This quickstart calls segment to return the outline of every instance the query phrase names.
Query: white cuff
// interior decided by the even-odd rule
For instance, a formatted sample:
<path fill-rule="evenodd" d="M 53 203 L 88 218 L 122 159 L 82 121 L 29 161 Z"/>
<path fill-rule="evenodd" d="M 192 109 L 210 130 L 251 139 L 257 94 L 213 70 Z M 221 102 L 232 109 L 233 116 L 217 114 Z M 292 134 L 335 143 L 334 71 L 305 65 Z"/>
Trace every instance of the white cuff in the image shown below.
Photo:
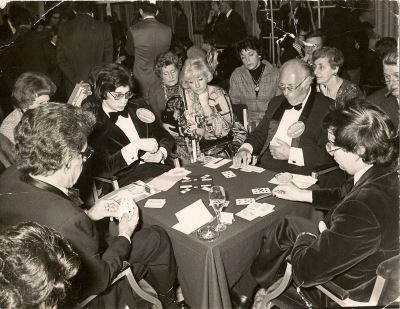
<path fill-rule="evenodd" d="M 248 150 L 252 155 L 253 151 L 253 147 L 252 145 L 248 143 L 245 143 L 239 148 L 238 153 L 241 150 Z"/>
<path fill-rule="evenodd" d="M 118 237 L 119 236 L 121 236 L 126 238 L 129 242 L 130 243 L 131 243 L 131 239 L 128 234 L 124 233 L 119 233 Z"/>
<path fill-rule="evenodd" d="M 303 152 L 301 148 L 291 147 L 290 149 L 288 161 L 289 164 L 293 164 L 299 166 L 304 166 L 304 159 Z"/>
<path fill-rule="evenodd" d="M 167 158 L 168 154 L 167 150 L 163 147 L 159 147 L 159 150 L 162 152 L 163 156 L 162 160 L 160 161 L 163 161 Z"/>
<path fill-rule="evenodd" d="M 138 149 L 134 143 L 136 142 L 134 141 L 129 144 L 121 149 L 121 153 L 123 157 L 127 164 L 128 165 L 129 165 L 138 159 Z"/>

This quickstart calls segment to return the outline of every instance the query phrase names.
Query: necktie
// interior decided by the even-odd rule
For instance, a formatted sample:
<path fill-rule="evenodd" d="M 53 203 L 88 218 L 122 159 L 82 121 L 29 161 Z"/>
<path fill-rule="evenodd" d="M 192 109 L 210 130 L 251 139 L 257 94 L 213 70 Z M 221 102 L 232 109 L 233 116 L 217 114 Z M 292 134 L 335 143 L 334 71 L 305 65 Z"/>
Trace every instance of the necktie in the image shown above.
<path fill-rule="evenodd" d="M 128 110 L 126 107 L 123 111 L 115 112 L 111 112 L 109 113 L 110 119 L 113 123 L 117 123 L 116 122 L 119 116 L 121 116 L 125 118 L 128 118 Z"/>
<path fill-rule="evenodd" d="M 285 107 L 285 109 L 291 109 L 293 108 L 298 111 L 301 109 L 303 104 L 301 103 L 294 106 L 292 105 L 288 102 L 286 102 Z"/>

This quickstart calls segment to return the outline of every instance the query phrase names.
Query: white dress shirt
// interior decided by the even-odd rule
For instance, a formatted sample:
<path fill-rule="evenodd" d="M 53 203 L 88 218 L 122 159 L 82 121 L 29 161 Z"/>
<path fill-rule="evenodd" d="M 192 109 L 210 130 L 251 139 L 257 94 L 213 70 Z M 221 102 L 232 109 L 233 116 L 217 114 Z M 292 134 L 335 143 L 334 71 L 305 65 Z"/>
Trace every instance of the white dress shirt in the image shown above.
<path fill-rule="evenodd" d="M 354 186 L 357 183 L 362 176 L 363 175 L 374 165 L 370 164 L 366 166 L 365 167 L 354 174 Z"/>

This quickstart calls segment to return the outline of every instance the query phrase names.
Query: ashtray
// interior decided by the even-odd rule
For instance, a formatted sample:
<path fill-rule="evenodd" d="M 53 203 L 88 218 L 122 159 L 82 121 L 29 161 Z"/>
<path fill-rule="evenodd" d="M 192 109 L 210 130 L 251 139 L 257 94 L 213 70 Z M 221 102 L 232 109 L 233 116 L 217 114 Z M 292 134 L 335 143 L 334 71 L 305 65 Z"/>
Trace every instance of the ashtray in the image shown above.
<path fill-rule="evenodd" d="M 283 172 L 285 173 L 280 173 L 276 175 L 275 176 L 276 180 L 281 184 L 285 184 L 290 182 L 293 178 L 293 175 L 291 173 Z"/>
<path fill-rule="evenodd" d="M 214 227 L 209 225 L 200 228 L 197 230 L 197 234 L 198 238 L 204 241 L 209 241 L 209 242 L 213 241 L 218 238 L 219 234 L 219 232 L 214 230 Z"/>

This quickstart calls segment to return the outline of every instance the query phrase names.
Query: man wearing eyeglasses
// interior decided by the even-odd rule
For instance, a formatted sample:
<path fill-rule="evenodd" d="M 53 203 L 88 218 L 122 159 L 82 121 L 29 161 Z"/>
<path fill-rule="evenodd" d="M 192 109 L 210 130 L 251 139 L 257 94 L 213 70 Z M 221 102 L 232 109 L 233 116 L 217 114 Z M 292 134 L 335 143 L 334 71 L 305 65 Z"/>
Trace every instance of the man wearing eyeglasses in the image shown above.
<path fill-rule="evenodd" d="M 395 127 L 399 127 L 399 106 L 400 102 L 399 95 L 399 70 L 398 51 L 395 49 L 387 53 L 383 58 L 383 66 L 385 82 L 387 88 L 384 88 L 375 92 L 368 97 L 367 100 L 383 109 L 390 117 Z"/>
<path fill-rule="evenodd" d="M 170 241 L 165 231 L 159 227 L 150 227 L 135 231 L 139 219 L 138 208 L 132 215 L 124 214 L 118 224 L 118 234 L 112 237 L 107 237 L 98 230 L 97 222 L 106 222 L 111 217 L 116 217 L 119 205 L 114 200 L 101 200 L 85 211 L 80 206 L 78 195 L 70 190 L 81 174 L 84 162 L 90 157 L 92 151 L 87 145 L 87 137 L 95 123 L 93 115 L 71 105 L 55 103 L 47 103 L 25 113 L 16 129 L 16 147 L 17 159 L 16 166 L 9 167 L 0 177 L 0 225 L 14 225 L 22 222 L 33 221 L 54 228 L 68 240 L 81 259 L 81 268 L 72 284 L 75 299 L 81 301 L 90 295 L 103 294 L 91 303 L 90 308 L 137 308 L 129 285 L 124 281 L 115 287 L 109 285 L 122 268 L 124 261 L 145 265 L 148 271 L 146 278 L 158 293 L 165 309 L 174 299 L 174 293 L 172 288 L 176 278 L 176 265 Z M 76 308 L 71 304 L 67 303 L 66 308 Z"/>
<path fill-rule="evenodd" d="M 289 60 L 281 67 L 280 74 L 279 87 L 283 94 L 272 99 L 263 119 L 255 130 L 251 133 L 234 158 L 234 164 L 238 166 L 245 166 L 250 164 L 254 155 L 258 155 L 258 164 L 266 169 L 278 172 L 288 172 L 309 175 L 315 166 L 323 165 L 332 162 L 332 158 L 326 153 L 325 146 L 327 139 L 327 134 L 322 125 L 322 121 L 334 101 L 326 97 L 312 89 L 313 75 L 312 68 L 304 62 L 298 59 Z"/>

